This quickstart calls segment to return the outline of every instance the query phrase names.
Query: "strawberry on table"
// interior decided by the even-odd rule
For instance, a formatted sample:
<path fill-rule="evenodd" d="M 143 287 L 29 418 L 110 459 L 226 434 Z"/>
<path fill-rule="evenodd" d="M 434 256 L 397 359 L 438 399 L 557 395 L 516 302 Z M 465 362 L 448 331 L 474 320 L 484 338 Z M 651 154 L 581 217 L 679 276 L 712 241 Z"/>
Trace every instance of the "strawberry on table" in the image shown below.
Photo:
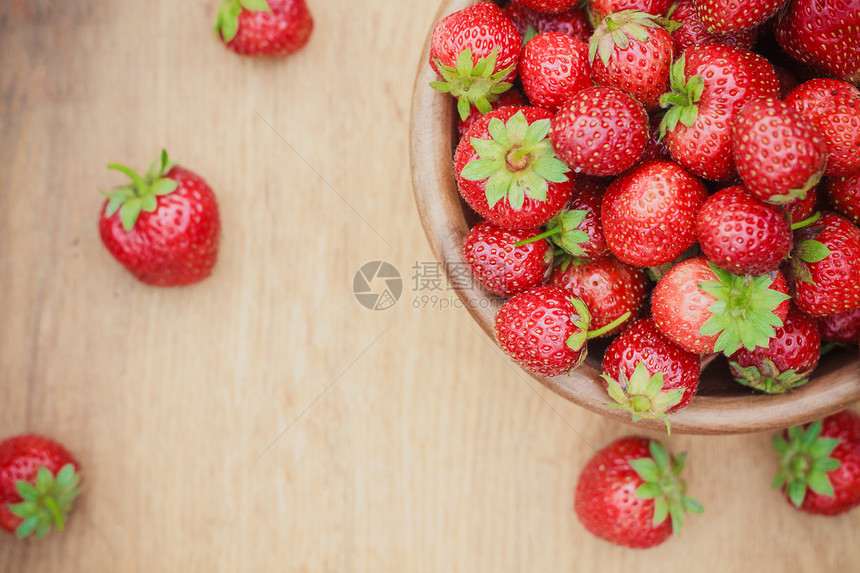
<path fill-rule="evenodd" d="M 552 32 L 538 35 L 528 41 L 522 51 L 519 66 L 519 76 L 526 94 L 533 105 L 544 108 L 554 113 L 574 94 L 594 85 L 589 76 L 588 47 L 586 43 L 580 40 L 558 32 Z"/>
<path fill-rule="evenodd" d="M 527 7 L 516 1 L 512 1 L 502 10 L 510 18 L 517 30 L 523 38 L 523 44 L 527 43 L 530 39 L 539 34 L 550 32 L 559 32 L 580 40 L 587 43 L 592 33 L 592 28 L 585 14 L 579 7 L 575 6 L 566 11 L 558 13 L 551 13 L 539 12 Z"/>
<path fill-rule="evenodd" d="M 826 197 L 835 210 L 852 221 L 856 225 L 860 226 L 860 169 L 852 174 L 829 177 L 824 185 Z"/>
<path fill-rule="evenodd" d="M 41 538 L 55 528 L 62 531 L 79 491 L 79 463 L 61 444 L 41 436 L 23 433 L 0 442 L 0 527 L 23 538 L 33 534 Z"/>
<path fill-rule="evenodd" d="M 308 43 L 313 30 L 314 22 L 305 0 L 223 0 L 218 9 L 215 31 L 226 44 L 228 48 L 241 55 L 254 56 L 286 56 L 299 51 Z"/>
<path fill-rule="evenodd" d="M 710 33 L 700 19 L 696 6 L 696 0 L 679 0 L 670 15 L 671 20 L 682 24 L 672 34 L 679 52 L 696 45 L 710 43 L 727 45 L 750 50 L 755 42 L 757 34 L 755 29 L 751 29 L 727 33 Z"/>
<path fill-rule="evenodd" d="M 663 444 L 644 438 L 632 436 L 616 440 L 595 454 L 580 474 L 576 488 L 574 506 L 575 512 L 582 525 L 595 536 L 615 544 L 631 548 L 651 548 L 664 542 L 674 533 L 680 533 L 685 512 L 703 514 L 704 508 L 700 503 L 686 494 L 686 483 L 680 476 L 685 466 L 686 454 L 671 457 Z"/>
<path fill-rule="evenodd" d="M 544 109 L 532 107 L 500 109 L 485 115 L 475 122 L 460 142 L 454 154 L 454 166 L 459 192 L 467 203 L 483 218 L 499 226 L 510 229 L 529 229 L 543 225 L 561 211 L 571 196 L 572 182 L 567 175 L 569 169 L 556 157 L 547 135 L 552 115 Z"/>
<path fill-rule="evenodd" d="M 832 516 L 846 512 L 860 504 L 860 417 L 847 409 L 808 425 L 793 427 L 773 438 L 773 446 L 780 459 L 780 467 L 771 486 L 782 489 L 788 501 L 794 506 L 807 513 Z"/>
<path fill-rule="evenodd" d="M 702 22 L 710 33 L 724 33 L 737 32 L 754 28 L 758 26 L 776 14 L 782 6 L 786 4 L 786 0 L 694 0 L 696 8 Z"/>

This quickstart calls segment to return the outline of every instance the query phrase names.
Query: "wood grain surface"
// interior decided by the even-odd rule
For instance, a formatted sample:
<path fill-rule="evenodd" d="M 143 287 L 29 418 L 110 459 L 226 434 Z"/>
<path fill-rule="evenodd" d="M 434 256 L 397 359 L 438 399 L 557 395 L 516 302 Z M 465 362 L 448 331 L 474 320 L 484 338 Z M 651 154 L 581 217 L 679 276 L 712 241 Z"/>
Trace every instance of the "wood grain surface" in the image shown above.
<path fill-rule="evenodd" d="M 408 156 L 408 114 L 415 66 L 438 4 L 435 0 L 310 0 L 317 27 L 307 50 L 288 60 L 258 62 L 237 57 L 218 44 L 210 32 L 217 0 L 71 0 L 6 0 L 0 3 L 0 187 L 0 437 L 31 430 L 61 439 L 83 466 L 85 490 L 66 532 L 36 541 L 0 536 L 0 573 L 227 571 L 657 571 L 755 571 L 845 571 L 858 569 L 860 510 L 839 518 L 809 518 L 793 510 L 768 486 L 775 467 L 767 433 L 728 437 L 672 437 L 671 448 L 688 451 L 688 490 L 706 505 L 706 515 L 690 517 L 683 535 L 649 552 L 631 552 L 595 540 L 579 525 L 571 509 L 575 476 L 595 449 L 632 430 L 568 403 L 509 365 L 444 285 L 432 280 L 433 260 L 413 204 Z M 209 181 L 219 198 L 224 229 L 220 259 L 212 278 L 190 289 L 159 290 L 141 285 L 108 256 L 96 232 L 101 189 L 117 186 L 123 178 L 104 167 L 113 160 L 144 169 L 162 147 Z M 403 274 L 404 294 L 389 311 L 368 311 L 353 298 L 353 277 L 362 263 L 389 260 Z"/>

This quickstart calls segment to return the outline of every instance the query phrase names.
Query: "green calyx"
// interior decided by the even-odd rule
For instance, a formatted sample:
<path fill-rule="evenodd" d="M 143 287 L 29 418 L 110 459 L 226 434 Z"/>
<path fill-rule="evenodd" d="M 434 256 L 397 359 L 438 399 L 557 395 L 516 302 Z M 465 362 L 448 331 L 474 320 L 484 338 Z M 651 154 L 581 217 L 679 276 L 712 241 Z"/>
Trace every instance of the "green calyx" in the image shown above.
<path fill-rule="evenodd" d="M 490 112 L 492 108 L 491 103 L 497 100 L 499 95 L 512 87 L 512 83 L 501 81 L 511 73 L 513 66 L 508 67 L 498 72 L 494 72 L 496 64 L 498 49 L 494 48 L 490 55 L 473 64 L 471 48 L 465 48 L 458 56 L 455 67 L 444 66 L 439 60 L 434 60 L 444 81 L 430 81 L 430 87 L 442 92 L 449 93 L 458 99 L 457 110 L 462 121 L 468 118 L 472 104 L 483 114 Z"/>
<path fill-rule="evenodd" d="M 774 436 L 772 442 L 774 449 L 781 459 L 780 468 L 773 480 L 772 488 L 784 488 L 794 506 L 800 507 L 808 489 L 818 494 L 832 497 L 834 494 L 832 485 L 827 474 L 840 466 L 840 461 L 829 456 L 840 442 L 839 439 L 819 437 L 823 423 L 819 420 L 805 429 L 801 426 L 795 426 L 788 429 L 788 441 L 780 435 Z"/>
<path fill-rule="evenodd" d="M 684 393 L 682 389 L 663 390 L 664 384 L 662 371 L 651 376 L 644 362 L 639 362 L 636 366 L 632 375 L 628 378 L 624 370 L 620 369 L 618 381 L 607 374 L 602 374 L 602 378 L 607 382 L 609 396 L 617 403 L 605 405 L 612 408 L 622 409 L 631 413 L 634 422 L 644 419 L 662 419 L 666 425 L 667 435 L 671 435 L 671 427 L 667 412 L 681 401 Z"/>
<path fill-rule="evenodd" d="M 542 119 L 529 124 L 523 112 L 519 111 L 504 123 L 496 117 L 489 122 L 488 129 L 491 139 L 471 138 L 471 144 L 480 157 L 465 165 L 461 173 L 462 178 L 472 181 L 486 180 L 486 199 L 491 210 L 502 199 L 507 198 L 512 209 L 518 211 L 522 209 L 526 197 L 543 202 L 547 200 L 548 182 L 560 183 L 568 180 L 566 174 L 570 169 L 556 157 L 547 135 L 550 128 L 550 119 Z"/>
<path fill-rule="evenodd" d="M 798 372 L 793 369 L 781 372 L 772 359 L 765 358 L 760 366 L 752 366 L 744 367 L 733 361 L 729 363 L 736 381 L 741 384 L 769 394 L 781 394 L 808 383 L 810 372 Z"/>
<path fill-rule="evenodd" d="M 644 482 L 637 488 L 635 495 L 641 499 L 654 499 L 654 514 L 652 522 L 655 526 L 664 522 L 668 516 L 671 520 L 673 532 L 678 535 L 682 529 L 685 512 L 700 514 L 705 511 L 701 503 L 686 494 L 686 483 L 680 476 L 685 465 L 687 455 L 683 453 L 671 458 L 665 446 L 658 442 L 652 441 L 649 446 L 651 457 L 629 461 L 630 465 Z"/>
<path fill-rule="evenodd" d="M 694 124 L 698 116 L 698 104 L 704 90 L 704 79 L 699 74 L 686 80 L 685 69 L 685 56 L 682 55 L 672 66 L 670 74 L 671 91 L 662 95 L 660 101 L 662 107 L 668 110 L 661 121 L 660 126 L 660 140 L 664 137 L 667 131 L 674 130 L 680 122 L 689 128 Z"/>
<path fill-rule="evenodd" d="M 809 191 L 819 183 L 825 171 L 826 166 L 814 174 L 799 188 L 790 190 L 783 194 L 775 194 L 770 197 L 767 202 L 778 205 L 783 206 L 797 199 L 801 200 L 805 199 Z"/>
<path fill-rule="evenodd" d="M 608 66 L 615 49 L 626 50 L 630 45 L 630 37 L 644 43 L 650 39 L 649 28 L 663 28 L 668 26 L 670 33 L 675 26 L 676 22 L 670 22 L 651 14 L 636 10 L 624 10 L 607 16 L 596 28 L 589 42 L 589 63 L 592 64 L 598 54 L 604 65 Z"/>
<path fill-rule="evenodd" d="M 178 188 L 178 183 L 170 179 L 163 177 L 175 164 L 169 161 L 167 152 L 163 150 L 160 159 L 153 162 L 144 178 L 124 165 L 112 163 L 108 165 L 109 169 L 117 170 L 129 176 L 133 182 L 116 189 L 109 193 L 101 191 L 109 199 L 105 211 L 105 217 L 112 217 L 118 210 L 125 230 L 129 232 L 133 229 L 141 211 L 154 212 L 157 207 L 157 197 L 170 194 Z"/>
<path fill-rule="evenodd" d="M 600 328 L 593 330 L 589 330 L 592 318 L 592 316 L 587 306 L 582 300 L 575 297 L 571 297 L 571 301 L 579 318 L 572 317 L 573 324 L 577 330 L 567 338 L 566 345 L 571 349 L 578 352 L 582 352 L 579 362 L 575 365 L 578 366 L 584 360 L 587 355 L 587 351 L 586 344 L 589 339 L 595 338 L 603 335 L 618 327 L 630 318 L 631 314 L 629 311 L 620 316 L 608 324 Z"/>
<path fill-rule="evenodd" d="M 579 229 L 588 213 L 586 210 L 568 210 L 562 212 L 551 219 L 547 224 L 547 230 L 539 235 L 516 243 L 515 246 L 520 246 L 543 239 L 548 239 L 566 253 L 576 257 L 585 257 L 581 244 L 589 241 L 590 237 L 586 232 Z"/>
<path fill-rule="evenodd" d="M 817 263 L 822 261 L 832 254 L 830 250 L 825 244 L 815 239 L 826 229 L 822 226 L 806 228 L 803 233 L 804 238 L 798 242 L 792 253 L 789 265 L 792 274 L 795 280 L 809 284 L 815 284 L 810 270 L 808 266 L 809 263 Z"/>
<path fill-rule="evenodd" d="M 717 281 L 702 282 L 697 287 L 717 300 L 707 308 L 713 315 L 701 326 L 700 333 L 706 337 L 718 335 L 713 352 L 722 352 L 730 356 L 742 346 L 751 351 L 758 347 L 766 347 L 775 333 L 774 327 L 782 326 L 783 322 L 773 311 L 791 297 L 785 294 L 770 288 L 774 281 L 772 275 L 764 275 L 757 277 L 733 275 L 711 263 L 707 264 L 717 277 Z"/>
<path fill-rule="evenodd" d="M 219 6 L 216 18 L 215 33 L 228 43 L 235 37 L 238 31 L 238 20 L 239 16 L 243 10 L 272 12 L 267 0 L 223 0 Z"/>
<path fill-rule="evenodd" d="M 74 502 L 80 491 L 79 487 L 80 477 L 72 464 L 65 464 L 55 476 L 50 470 L 43 466 L 39 468 L 34 485 L 22 480 L 16 483 L 16 490 L 24 501 L 7 506 L 10 511 L 23 520 L 16 531 L 18 537 L 23 538 L 35 533 L 36 537 L 42 538 L 54 527 L 59 531 L 63 531 L 65 522 Z"/>

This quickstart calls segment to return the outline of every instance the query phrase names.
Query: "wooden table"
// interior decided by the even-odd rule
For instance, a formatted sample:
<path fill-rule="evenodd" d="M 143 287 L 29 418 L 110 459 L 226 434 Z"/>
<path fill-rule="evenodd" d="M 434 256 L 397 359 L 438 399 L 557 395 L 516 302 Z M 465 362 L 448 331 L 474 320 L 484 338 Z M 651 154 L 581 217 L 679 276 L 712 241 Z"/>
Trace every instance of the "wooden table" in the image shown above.
<path fill-rule="evenodd" d="M 579 524 L 571 509 L 575 477 L 594 449 L 633 431 L 568 404 L 510 366 L 434 276 L 434 264 L 413 206 L 407 150 L 408 106 L 416 62 L 436 9 L 436 0 L 311 0 L 317 26 L 307 50 L 288 60 L 260 62 L 240 58 L 222 48 L 210 33 L 217 1 L 6 0 L 0 4 L 0 186 L 0 367 L 0 437 L 30 430 L 59 438 L 79 456 L 86 489 L 65 533 L 25 542 L 0 536 L 0 572 L 351 571 L 619 571 L 623 568 L 670 571 L 814 571 L 857 570 L 860 511 L 835 519 L 807 517 L 792 509 L 768 485 L 776 466 L 767 435 L 671 438 L 672 449 L 689 451 L 688 489 L 706 505 L 706 515 L 689 517 L 684 535 L 648 552 L 625 551 L 594 539 Z M 219 197 L 224 227 L 220 260 L 212 278 L 194 288 L 162 290 L 142 286 L 109 257 L 96 232 L 101 189 L 117 186 L 124 178 L 104 167 L 111 160 L 144 169 L 162 148 L 207 179 Z M 368 311 L 353 298 L 353 277 L 362 264 L 379 259 L 394 264 L 404 279 L 402 297 L 390 310 Z"/>

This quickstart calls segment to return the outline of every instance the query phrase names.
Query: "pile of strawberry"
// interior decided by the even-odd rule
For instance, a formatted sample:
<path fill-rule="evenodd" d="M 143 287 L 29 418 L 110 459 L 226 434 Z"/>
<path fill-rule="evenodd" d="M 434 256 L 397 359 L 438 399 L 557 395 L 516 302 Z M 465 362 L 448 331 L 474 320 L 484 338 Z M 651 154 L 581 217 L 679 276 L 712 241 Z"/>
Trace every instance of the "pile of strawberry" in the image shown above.
<path fill-rule="evenodd" d="M 745 2 L 690 0 L 592 0 L 583 10 L 575 0 L 514 0 L 503 7 L 483 1 L 445 17 L 433 29 L 429 63 L 441 76 L 430 85 L 455 97 L 461 138 L 452 159 L 460 195 L 485 220 L 472 228 L 464 244 L 465 258 L 486 290 L 508 299 L 495 317 L 495 335 L 502 348 L 525 369 L 543 376 L 563 375 L 583 362 L 589 338 L 616 336 L 603 356 L 603 380 L 613 407 L 627 409 L 634 418 L 663 418 L 689 404 L 697 391 L 704 358 L 725 355 L 738 382 L 771 395 L 786 392 L 807 382 L 828 343 L 860 345 L 860 91 L 852 83 L 860 80 L 860 1 L 760 0 Z"/>

